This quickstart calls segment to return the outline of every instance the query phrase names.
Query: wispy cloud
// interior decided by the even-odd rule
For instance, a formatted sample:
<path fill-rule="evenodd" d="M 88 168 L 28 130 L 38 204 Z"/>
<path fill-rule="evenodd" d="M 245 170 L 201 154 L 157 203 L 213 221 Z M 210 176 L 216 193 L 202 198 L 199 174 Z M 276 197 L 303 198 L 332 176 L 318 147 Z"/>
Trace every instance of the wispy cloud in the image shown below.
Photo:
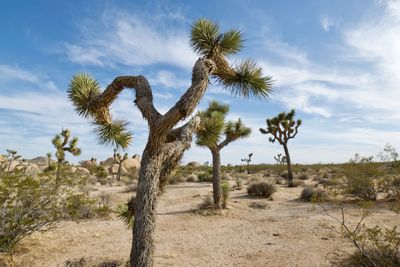
<path fill-rule="evenodd" d="M 321 19 L 321 25 L 324 30 L 324 31 L 329 32 L 332 26 L 336 25 L 335 24 L 333 20 L 333 19 L 328 16 L 323 16 Z"/>
<path fill-rule="evenodd" d="M 193 65 L 196 59 L 195 55 L 189 45 L 189 41 L 187 29 L 165 27 L 166 21 L 159 21 L 159 19 L 168 20 L 182 20 L 182 16 L 167 16 L 154 18 L 150 17 L 141 17 L 140 15 L 128 14 L 121 10 L 116 9 L 112 9 L 104 12 L 100 23 L 88 23 L 80 27 L 82 37 L 74 42 L 65 44 L 67 57 L 73 62 L 83 64 L 103 66 L 106 65 L 121 64 L 133 66 L 141 66 L 155 64 L 168 64 L 189 70 Z"/>

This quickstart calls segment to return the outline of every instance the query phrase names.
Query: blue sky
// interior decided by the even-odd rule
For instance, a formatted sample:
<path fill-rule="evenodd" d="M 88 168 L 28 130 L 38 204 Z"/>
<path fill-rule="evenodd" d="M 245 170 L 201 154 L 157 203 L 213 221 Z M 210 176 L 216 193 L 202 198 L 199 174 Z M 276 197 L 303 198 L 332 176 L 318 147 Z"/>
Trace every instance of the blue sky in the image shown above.
<path fill-rule="evenodd" d="M 103 87 L 119 75 L 145 75 L 153 88 L 156 107 L 162 112 L 168 111 L 190 84 L 191 69 L 197 57 L 188 44 L 191 23 L 198 18 L 208 18 L 218 23 L 222 30 L 237 28 L 244 32 L 247 40 L 244 49 L 237 55 L 237 59 L 254 58 L 263 66 L 264 74 L 274 77 L 274 93 L 268 101 L 236 98 L 212 84 L 198 109 L 205 108 L 210 100 L 215 99 L 231 105 L 230 119 L 240 118 L 254 131 L 250 137 L 231 144 L 222 151 L 222 163 L 240 164 L 240 159 L 252 151 L 254 163 L 273 162 L 273 155 L 283 152 L 279 145 L 268 143 L 268 138 L 257 131 L 265 125 L 265 119 L 295 107 L 298 117 L 304 119 L 297 138 L 290 141 L 289 147 L 294 163 L 345 162 L 357 152 L 363 155 L 376 155 L 387 142 L 400 149 L 400 74 L 400 1 L 369 1 L 363 0 L 339 1 L 147 1 L 5 1 L 0 10 L 0 30 L 2 38 L 0 44 L 0 154 L 8 148 L 16 149 L 27 159 L 53 151 L 51 139 L 62 127 L 71 129 L 74 136 L 78 136 L 83 153 L 79 158 L 67 157 L 74 162 L 93 157 L 101 160 L 112 154 L 112 148 L 98 145 L 89 122 L 77 116 L 67 98 L 66 91 L 72 75 L 82 72 L 93 74 Z M 114 116 L 128 120 L 135 139 L 128 151 L 131 154 L 141 154 L 147 138 L 147 127 L 138 110 L 133 106 L 133 92 L 126 90 L 113 105 Z M 185 154 L 184 161 L 210 161 L 211 156 L 208 150 L 194 146 Z"/>

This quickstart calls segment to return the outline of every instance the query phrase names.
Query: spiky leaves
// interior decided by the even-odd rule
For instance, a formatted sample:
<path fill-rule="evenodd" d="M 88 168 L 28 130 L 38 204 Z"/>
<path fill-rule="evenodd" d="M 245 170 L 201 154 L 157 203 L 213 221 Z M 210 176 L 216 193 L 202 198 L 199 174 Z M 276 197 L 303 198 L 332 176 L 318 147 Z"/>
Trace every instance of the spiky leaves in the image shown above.
<path fill-rule="evenodd" d="M 281 144 L 287 144 L 288 140 L 293 138 L 297 135 L 299 126 L 300 127 L 302 123 L 300 119 L 296 121 L 294 120 L 295 114 L 295 110 L 293 109 L 288 113 L 284 112 L 280 113 L 275 117 L 266 120 L 267 127 L 266 129 L 260 128 L 260 132 L 263 134 L 270 134 L 274 137 L 269 138 L 269 141 L 273 143 L 277 140 Z"/>
<path fill-rule="evenodd" d="M 68 90 L 69 98 L 75 107 L 76 112 L 84 118 L 93 119 L 92 123 L 97 127 L 93 130 L 97 135 L 99 144 L 113 145 L 114 147 L 126 149 L 129 145 L 132 139 L 132 134 L 127 129 L 127 122 L 120 120 L 113 121 L 107 104 L 112 102 L 108 99 L 103 103 L 108 103 L 105 105 L 97 105 L 96 102 L 101 96 L 101 91 L 98 82 L 88 75 L 86 74 L 78 74 L 73 77 Z"/>
<path fill-rule="evenodd" d="M 62 130 L 62 132 L 61 133 L 56 135 L 52 140 L 53 145 L 56 149 L 56 153 L 55 155 L 59 161 L 63 161 L 65 158 L 65 152 L 68 152 L 75 156 L 79 156 L 81 153 L 81 149 L 77 147 L 78 143 L 78 138 L 75 137 L 70 140 L 69 140 L 71 136 L 70 132 L 67 128 L 66 130 Z M 50 154 L 50 158 L 52 153 L 48 153 L 48 158 Z"/>
<path fill-rule="evenodd" d="M 198 113 L 201 119 L 200 128 L 198 131 L 196 143 L 200 146 L 205 146 L 211 149 L 215 149 L 220 150 L 229 143 L 238 139 L 246 137 L 251 133 L 251 129 L 244 126 L 241 120 L 235 121 L 230 121 L 226 122 L 225 119 L 226 116 L 229 111 L 229 106 L 221 104 L 216 101 L 211 101 L 207 110 Z M 221 139 L 223 134 L 225 134 L 225 140 L 218 144 L 219 140 Z"/>
<path fill-rule="evenodd" d="M 191 45 L 196 52 L 204 57 L 211 59 L 217 64 L 217 68 L 213 76 L 221 86 L 230 91 L 235 95 L 242 96 L 246 98 L 251 97 L 263 98 L 268 96 L 271 90 L 272 85 L 272 81 L 271 77 L 263 76 L 261 67 L 256 64 L 253 60 L 245 60 L 235 66 L 230 66 L 226 57 L 238 53 L 243 46 L 244 36 L 239 30 L 230 30 L 224 33 L 220 33 L 219 26 L 213 22 L 205 19 L 201 19 L 192 24 Z"/>

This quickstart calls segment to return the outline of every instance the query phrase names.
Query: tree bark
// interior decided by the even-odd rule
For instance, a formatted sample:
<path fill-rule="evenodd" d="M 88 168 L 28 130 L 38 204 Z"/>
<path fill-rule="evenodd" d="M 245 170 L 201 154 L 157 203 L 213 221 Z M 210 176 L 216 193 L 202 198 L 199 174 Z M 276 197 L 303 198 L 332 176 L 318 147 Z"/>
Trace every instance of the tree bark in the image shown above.
<path fill-rule="evenodd" d="M 156 216 L 155 212 L 160 170 L 162 162 L 158 156 L 150 151 L 149 152 L 149 142 L 142 155 L 141 166 L 139 173 L 138 189 L 137 190 L 135 211 L 133 233 L 132 248 L 130 258 L 130 266 L 132 267 L 153 266 L 153 257 L 154 249 L 153 234 L 155 227 L 155 222 Z"/>
<path fill-rule="evenodd" d="M 212 154 L 213 162 L 213 191 L 214 207 L 220 209 L 221 207 L 221 199 L 220 201 L 221 195 L 221 187 L 220 168 L 220 151 L 216 149 L 215 150 L 211 150 Z"/>
<path fill-rule="evenodd" d="M 286 158 L 288 174 L 288 185 L 289 187 L 293 187 L 294 186 L 293 181 L 293 176 L 291 166 L 291 162 L 289 153 L 288 149 L 287 144 L 283 144 L 285 154 Z"/>
<path fill-rule="evenodd" d="M 122 162 L 120 162 L 118 168 L 118 170 L 116 180 L 119 181 L 120 181 L 121 174 L 122 168 Z"/>

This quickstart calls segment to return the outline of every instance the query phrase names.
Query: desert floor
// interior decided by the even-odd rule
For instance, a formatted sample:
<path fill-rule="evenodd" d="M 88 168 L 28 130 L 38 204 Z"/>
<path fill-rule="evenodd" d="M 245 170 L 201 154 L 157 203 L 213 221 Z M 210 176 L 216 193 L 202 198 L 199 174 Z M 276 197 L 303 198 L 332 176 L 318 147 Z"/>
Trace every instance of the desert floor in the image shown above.
<path fill-rule="evenodd" d="M 168 186 L 165 193 L 159 199 L 157 211 L 155 266 L 331 266 L 336 254 L 353 251 L 351 244 L 336 232 L 340 227 L 339 223 L 326 215 L 320 206 L 298 200 L 302 187 L 295 188 L 279 187 L 272 200 L 261 199 L 248 197 L 245 189 L 231 192 L 228 209 L 217 215 L 204 215 L 193 212 L 206 196 L 212 192 L 211 184 L 203 183 L 184 183 Z M 105 261 L 117 261 L 126 262 L 129 256 L 131 243 L 131 231 L 113 214 L 110 219 L 96 219 L 78 222 L 61 222 L 53 230 L 42 233 L 36 233 L 25 239 L 17 246 L 13 259 L 15 266 L 65 266 L 68 260 L 72 261 L 84 258 L 85 266 L 92 266 Z M 384 204 L 378 204 L 366 220 L 368 225 L 400 225 L 400 216 L 386 208 Z M 95 193 L 103 191 L 113 192 L 113 205 L 126 201 L 131 193 L 121 193 L 126 186 L 100 186 Z M 358 220 L 361 210 L 353 205 L 347 208 L 347 220 L 353 226 Z M 262 202 L 268 205 L 265 209 L 249 207 L 252 202 Z M 332 215 L 339 216 L 339 208 L 325 204 Z"/>

